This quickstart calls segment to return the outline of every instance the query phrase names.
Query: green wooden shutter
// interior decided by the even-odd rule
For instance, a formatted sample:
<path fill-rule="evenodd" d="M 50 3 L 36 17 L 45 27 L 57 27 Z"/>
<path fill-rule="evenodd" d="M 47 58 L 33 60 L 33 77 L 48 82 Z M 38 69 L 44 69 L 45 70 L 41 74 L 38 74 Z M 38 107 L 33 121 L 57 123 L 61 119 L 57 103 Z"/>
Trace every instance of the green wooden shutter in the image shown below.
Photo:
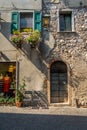
<path fill-rule="evenodd" d="M 11 21 L 12 19 L 11 24 L 11 33 L 13 33 L 13 31 L 18 30 L 19 17 L 19 13 L 17 12 L 12 12 L 12 16 Z"/>
<path fill-rule="evenodd" d="M 40 28 L 42 28 L 42 24 L 41 19 L 42 21 L 41 12 L 34 12 L 34 27 L 35 31 L 36 29 L 40 31 L 40 33 L 42 29 Z"/>

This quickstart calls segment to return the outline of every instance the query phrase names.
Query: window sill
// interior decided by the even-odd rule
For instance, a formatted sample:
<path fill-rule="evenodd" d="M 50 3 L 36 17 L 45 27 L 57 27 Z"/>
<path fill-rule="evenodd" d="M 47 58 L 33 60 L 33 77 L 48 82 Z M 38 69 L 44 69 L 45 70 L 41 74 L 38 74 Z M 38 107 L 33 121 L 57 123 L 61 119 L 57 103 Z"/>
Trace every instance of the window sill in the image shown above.
<path fill-rule="evenodd" d="M 58 31 L 58 33 L 75 33 L 75 31 Z"/>
<path fill-rule="evenodd" d="M 44 26 L 43 29 L 45 31 L 49 31 L 49 27 L 45 28 Z"/>
<path fill-rule="evenodd" d="M 28 35 L 30 33 L 28 32 L 21 32 L 22 35 Z"/>

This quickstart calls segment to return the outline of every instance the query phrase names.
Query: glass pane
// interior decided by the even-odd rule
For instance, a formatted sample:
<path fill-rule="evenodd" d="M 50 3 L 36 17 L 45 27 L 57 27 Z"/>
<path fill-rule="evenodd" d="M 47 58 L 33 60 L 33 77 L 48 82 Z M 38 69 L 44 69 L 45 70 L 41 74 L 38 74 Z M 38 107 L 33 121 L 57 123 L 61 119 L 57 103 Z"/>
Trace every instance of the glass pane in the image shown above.
<path fill-rule="evenodd" d="M 49 19 L 50 18 L 47 17 L 43 18 L 43 26 L 44 28 L 48 28 L 49 26 Z"/>
<path fill-rule="evenodd" d="M 66 15 L 65 20 L 66 27 L 66 31 L 71 31 L 71 15 Z"/>
<path fill-rule="evenodd" d="M 20 27 L 21 29 L 28 28 L 33 28 L 33 13 L 22 13 L 20 16 Z"/>
<path fill-rule="evenodd" d="M 5 93 L 9 98 L 14 96 L 13 90 L 14 91 L 16 87 L 16 62 L 0 62 L 0 93 L 4 94 L 5 97 Z M 11 79 L 7 81 L 6 76 L 10 77 L 7 79 Z"/>
<path fill-rule="evenodd" d="M 64 31 L 65 29 L 65 24 L 64 15 L 61 14 L 60 17 L 60 31 Z"/>
<path fill-rule="evenodd" d="M 61 13 L 60 14 L 60 31 L 71 31 L 72 30 L 71 19 L 71 12 L 63 12 Z"/>

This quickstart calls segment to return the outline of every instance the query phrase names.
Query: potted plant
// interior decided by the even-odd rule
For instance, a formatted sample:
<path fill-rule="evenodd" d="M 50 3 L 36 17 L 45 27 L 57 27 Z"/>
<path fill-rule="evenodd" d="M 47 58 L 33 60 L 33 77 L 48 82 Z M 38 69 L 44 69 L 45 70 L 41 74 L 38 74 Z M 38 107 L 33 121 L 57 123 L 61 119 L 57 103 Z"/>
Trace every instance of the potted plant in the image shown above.
<path fill-rule="evenodd" d="M 15 98 L 15 102 L 17 107 L 21 107 L 23 104 L 24 92 L 26 84 L 25 85 L 25 80 L 23 80 L 23 83 L 19 86 L 20 87 L 16 89 L 16 91 L 15 95 L 16 93 Z"/>
<path fill-rule="evenodd" d="M 15 31 L 14 31 L 11 37 L 11 39 L 12 43 L 13 43 L 19 48 L 21 48 L 21 46 L 23 42 L 24 38 L 22 34 L 17 30 Z"/>
<path fill-rule="evenodd" d="M 32 31 L 34 32 L 30 32 L 26 39 L 28 43 L 30 43 L 31 48 L 32 47 L 35 47 L 40 41 L 40 32 L 37 30 Z"/>
<path fill-rule="evenodd" d="M 23 103 L 23 93 L 19 90 L 17 88 L 16 93 L 15 102 L 17 107 L 21 107 Z"/>

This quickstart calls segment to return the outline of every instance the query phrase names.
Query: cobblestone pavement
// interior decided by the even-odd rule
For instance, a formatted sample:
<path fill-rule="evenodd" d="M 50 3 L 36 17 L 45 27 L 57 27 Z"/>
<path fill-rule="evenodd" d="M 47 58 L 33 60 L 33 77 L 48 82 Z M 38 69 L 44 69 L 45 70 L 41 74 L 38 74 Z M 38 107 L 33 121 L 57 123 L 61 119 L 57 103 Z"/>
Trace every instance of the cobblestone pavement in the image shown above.
<path fill-rule="evenodd" d="M 49 109 L 43 109 L 41 108 L 37 109 L 33 109 L 30 107 L 21 108 L 6 106 L 0 106 L 0 130 L 87 130 L 87 108 L 82 108 L 64 107 L 49 107 Z"/>

